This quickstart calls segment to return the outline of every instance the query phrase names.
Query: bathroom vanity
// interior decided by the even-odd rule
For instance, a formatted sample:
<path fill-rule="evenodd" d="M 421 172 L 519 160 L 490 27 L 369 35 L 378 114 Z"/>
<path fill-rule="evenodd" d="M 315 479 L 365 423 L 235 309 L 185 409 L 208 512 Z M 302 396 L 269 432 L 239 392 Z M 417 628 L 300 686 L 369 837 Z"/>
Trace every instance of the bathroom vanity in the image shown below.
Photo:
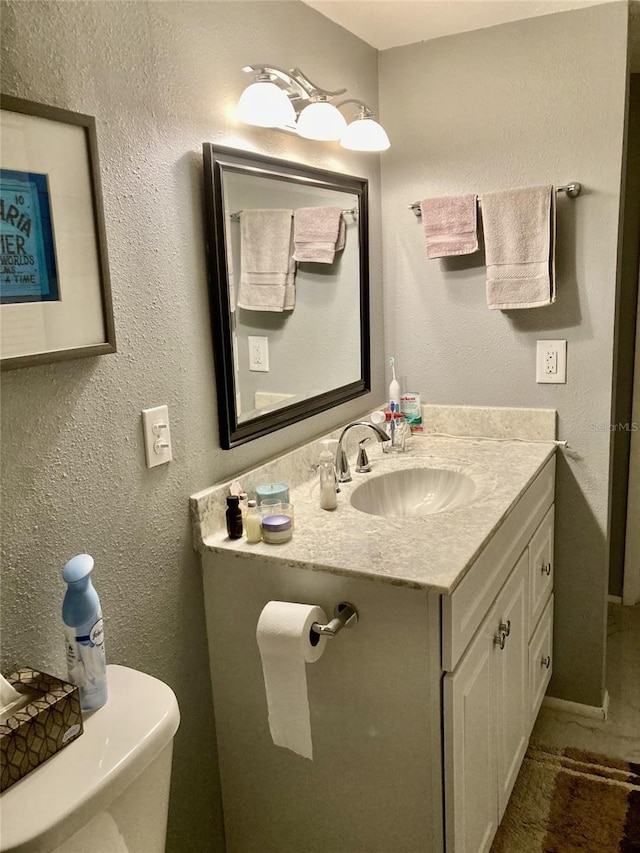
<path fill-rule="evenodd" d="M 228 541 L 223 525 L 225 486 L 215 486 L 191 498 L 195 545 L 201 553 L 228 853 L 301 853 L 439 853 L 477 853 L 488 850 L 510 795 L 551 673 L 553 606 L 553 540 L 555 449 L 553 443 L 499 442 L 414 436 L 407 454 L 385 455 L 378 446 L 371 450 L 372 471 L 343 484 L 335 512 L 322 511 L 313 466 L 319 453 L 315 442 L 240 478 L 246 490 L 263 482 L 289 480 L 296 514 L 293 540 L 281 546 Z M 271 743 L 263 676 L 255 634 L 261 610 L 270 599 L 318 604 L 331 616 L 337 602 L 352 601 L 359 613 L 358 625 L 331 638 L 321 659 L 306 667 L 314 758 L 313 762 Z M 350 502 L 361 484 L 403 469 L 427 469 L 461 474 L 473 482 L 460 503 L 432 514 L 407 518 L 365 513 Z"/>

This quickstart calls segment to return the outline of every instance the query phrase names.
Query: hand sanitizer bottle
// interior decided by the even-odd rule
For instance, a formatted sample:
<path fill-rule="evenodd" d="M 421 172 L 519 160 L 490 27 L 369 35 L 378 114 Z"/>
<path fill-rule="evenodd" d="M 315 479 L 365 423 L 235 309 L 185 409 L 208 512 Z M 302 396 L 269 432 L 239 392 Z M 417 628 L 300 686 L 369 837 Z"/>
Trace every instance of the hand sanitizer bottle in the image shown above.
<path fill-rule="evenodd" d="M 64 623 L 69 681 L 79 687 L 81 708 L 84 712 L 101 708 L 107 701 L 107 684 L 103 621 L 99 598 L 90 578 L 94 565 L 94 559 L 88 554 L 79 554 L 67 562 L 63 570 L 63 578 L 68 586 L 63 602 L 62 615 Z"/>

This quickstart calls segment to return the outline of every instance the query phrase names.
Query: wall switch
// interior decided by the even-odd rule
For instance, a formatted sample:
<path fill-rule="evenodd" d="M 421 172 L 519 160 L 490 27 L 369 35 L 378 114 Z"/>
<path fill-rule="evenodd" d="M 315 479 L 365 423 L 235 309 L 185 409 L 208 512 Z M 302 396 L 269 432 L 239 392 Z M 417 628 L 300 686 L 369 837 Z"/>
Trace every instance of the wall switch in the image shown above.
<path fill-rule="evenodd" d="M 536 383 L 545 384 L 553 383 L 562 384 L 566 383 L 567 344 L 567 340 L 545 340 L 537 342 L 536 375 Z"/>
<path fill-rule="evenodd" d="M 170 462 L 172 458 L 172 451 L 168 412 L 168 407 L 164 405 L 142 411 L 142 419 L 146 458 L 146 466 L 150 468 Z"/>
<path fill-rule="evenodd" d="M 249 370 L 257 372 L 269 372 L 268 337 L 260 336 L 248 336 L 249 358 Z"/>

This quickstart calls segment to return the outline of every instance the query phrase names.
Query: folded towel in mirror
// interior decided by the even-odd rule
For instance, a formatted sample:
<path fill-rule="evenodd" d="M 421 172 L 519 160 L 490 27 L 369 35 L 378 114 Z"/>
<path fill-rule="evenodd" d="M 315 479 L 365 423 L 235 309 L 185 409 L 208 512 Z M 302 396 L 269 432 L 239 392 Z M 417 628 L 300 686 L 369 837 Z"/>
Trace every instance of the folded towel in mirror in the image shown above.
<path fill-rule="evenodd" d="M 241 248 L 241 270 L 237 306 L 247 310 L 280 312 L 293 309 L 295 302 L 294 278 L 296 269 L 292 259 L 292 209 L 248 209 L 240 212 Z"/>
<path fill-rule="evenodd" d="M 450 256 L 456 256 L 473 253 L 478 250 L 477 225 L 477 197 L 474 193 L 456 197 L 441 197 L 422 200 L 420 205 L 428 258 L 432 259 Z"/>
<path fill-rule="evenodd" d="M 336 251 L 343 249 L 345 244 L 346 230 L 341 208 L 335 207 L 298 208 L 294 214 L 294 241 L 295 247 L 294 260 L 298 262 L 310 262 L 330 264 L 334 262 Z"/>
<path fill-rule="evenodd" d="M 482 212 L 485 241 L 487 269 L 486 291 L 489 308 L 502 310 L 539 307 L 555 303 L 555 259 L 556 193 L 551 185 L 521 188 L 482 194 Z"/>

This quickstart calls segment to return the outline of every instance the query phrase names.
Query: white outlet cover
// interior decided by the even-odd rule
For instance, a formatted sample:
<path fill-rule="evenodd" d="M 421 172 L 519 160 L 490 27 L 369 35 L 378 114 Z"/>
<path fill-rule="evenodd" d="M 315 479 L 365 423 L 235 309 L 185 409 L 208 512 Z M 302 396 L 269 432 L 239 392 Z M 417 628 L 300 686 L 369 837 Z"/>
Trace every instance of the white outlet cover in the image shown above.
<path fill-rule="evenodd" d="M 264 336 L 248 336 L 249 362 L 249 370 L 253 372 L 269 372 L 269 362 L 268 337 Z"/>
<path fill-rule="evenodd" d="M 536 367 L 536 382 L 539 384 L 565 384 L 567 372 L 567 340 L 537 340 Z M 554 373 L 547 373 L 547 366 L 549 361 L 548 354 L 555 354 L 556 369 Z"/>

